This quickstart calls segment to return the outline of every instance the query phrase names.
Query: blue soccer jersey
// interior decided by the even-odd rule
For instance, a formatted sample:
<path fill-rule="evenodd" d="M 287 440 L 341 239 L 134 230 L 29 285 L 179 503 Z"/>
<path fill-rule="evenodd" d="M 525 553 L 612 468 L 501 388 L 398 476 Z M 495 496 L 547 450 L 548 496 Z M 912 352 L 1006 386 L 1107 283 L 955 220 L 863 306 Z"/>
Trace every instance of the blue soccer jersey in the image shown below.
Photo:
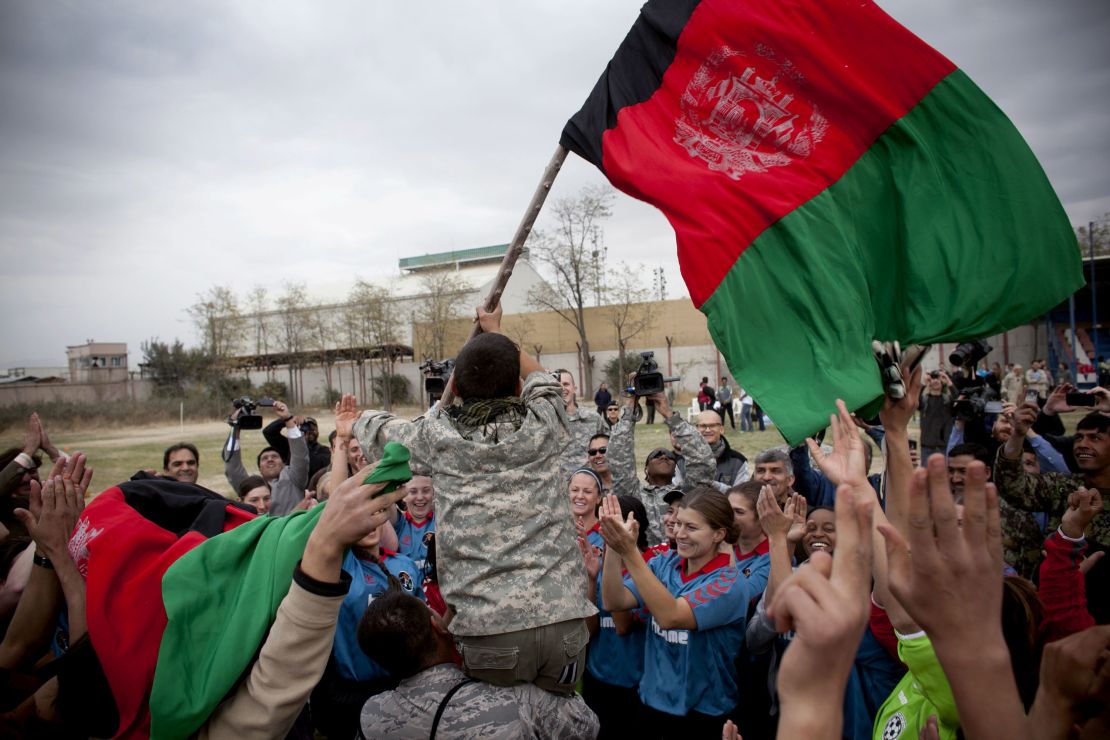
<path fill-rule="evenodd" d="M 347 553 L 342 567 L 352 578 L 352 583 L 339 611 L 333 645 L 333 651 L 340 675 L 349 680 L 363 681 L 388 675 L 386 671 L 373 661 L 362 651 L 357 639 L 357 628 L 366 609 L 372 599 L 388 590 L 389 584 L 386 574 L 378 564 L 357 558 L 352 551 Z M 421 580 L 421 573 L 412 559 L 382 549 L 380 559 L 382 564 L 399 582 L 406 593 L 425 600 Z"/>
<path fill-rule="evenodd" d="M 731 712 L 739 701 L 734 660 L 743 642 L 749 595 L 748 582 L 730 562 L 729 555 L 719 555 L 699 571 L 687 577 L 684 571 L 684 563 L 676 552 L 669 552 L 652 559 L 647 565 L 672 595 L 686 599 L 693 611 L 698 629 L 663 629 L 651 618 L 648 625 L 644 667 L 639 693 L 644 704 L 660 711 L 683 717 L 693 711 L 712 716 L 719 716 Z M 644 602 L 630 576 L 623 581 L 642 607 Z"/>
<path fill-rule="evenodd" d="M 742 576 L 747 579 L 750 598 L 754 601 L 758 600 L 759 596 L 764 592 L 769 578 L 770 566 L 769 541 L 765 538 L 757 547 L 746 555 L 742 555 L 738 552 L 738 548 L 734 548 L 737 561 L 736 565 Z"/>
<path fill-rule="evenodd" d="M 587 669 L 593 677 L 604 683 L 629 688 L 638 686 L 643 674 L 646 632 L 645 627 L 647 612 L 642 609 L 634 611 L 635 627 L 632 633 L 618 636 L 612 614 L 603 608 L 601 594 L 603 573 L 599 572 L 596 587 L 596 605 L 599 610 L 599 632 L 591 641 L 587 655 Z M 646 561 L 656 554 L 650 551 L 643 554 Z"/>
<path fill-rule="evenodd" d="M 435 531 L 434 513 L 430 514 L 424 521 L 419 524 L 415 523 L 408 512 L 403 512 L 396 523 L 396 532 L 398 539 L 398 553 L 407 557 L 414 561 L 421 575 L 419 579 L 422 583 L 426 569 L 427 547 L 430 537 Z"/>

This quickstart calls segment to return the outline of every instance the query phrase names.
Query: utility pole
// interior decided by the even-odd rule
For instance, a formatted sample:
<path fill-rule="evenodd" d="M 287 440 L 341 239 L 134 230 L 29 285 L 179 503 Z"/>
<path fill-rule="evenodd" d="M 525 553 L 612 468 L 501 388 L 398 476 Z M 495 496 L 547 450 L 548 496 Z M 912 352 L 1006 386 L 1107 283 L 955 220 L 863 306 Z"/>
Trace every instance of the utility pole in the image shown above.
<path fill-rule="evenodd" d="M 1091 332 L 1093 344 L 1094 355 L 1091 359 L 1095 366 L 1096 378 L 1098 373 L 1098 358 L 1100 354 L 1099 335 L 1097 315 L 1097 290 L 1095 256 L 1094 231 L 1095 224 L 1092 220 L 1088 226 L 1088 235 L 1090 262 L 1091 315 Z"/>

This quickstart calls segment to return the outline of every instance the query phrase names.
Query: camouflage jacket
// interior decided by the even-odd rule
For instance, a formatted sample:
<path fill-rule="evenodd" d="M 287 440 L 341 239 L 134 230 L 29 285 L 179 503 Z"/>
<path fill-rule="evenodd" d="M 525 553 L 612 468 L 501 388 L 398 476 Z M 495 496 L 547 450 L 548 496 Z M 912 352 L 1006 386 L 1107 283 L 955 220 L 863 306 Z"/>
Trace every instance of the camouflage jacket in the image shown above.
<path fill-rule="evenodd" d="M 444 710 L 436 734 L 437 738 L 484 738 L 490 740 L 514 740 L 518 738 L 549 738 L 563 740 L 594 739 L 600 729 L 597 718 L 579 695 L 562 696 L 547 692 L 531 684 L 521 684 L 511 687 L 500 687 L 480 682 L 463 685 L 451 698 Z M 465 674 L 452 664 L 439 664 L 401 681 L 397 689 L 370 697 L 362 709 L 360 721 L 362 735 L 371 740 L 378 738 L 426 739 L 430 737 L 435 714 L 447 693 L 466 678 Z"/>
<path fill-rule="evenodd" d="M 1082 476 L 1060 473 L 1029 474 L 1024 471 L 1020 460 L 1014 460 L 1004 456 L 1004 446 L 999 448 L 993 470 L 993 477 L 1003 504 L 1001 508 L 1004 544 L 1007 561 L 1023 575 L 1028 576 L 1039 561 L 1045 536 L 1032 518 L 1032 512 L 1045 512 L 1048 516 L 1049 533 L 1059 527 L 1069 494 L 1085 484 Z M 1110 547 L 1110 518 L 1101 513 L 1092 521 L 1088 539 Z"/>
<path fill-rule="evenodd" d="M 711 449 L 695 428 L 675 412 L 665 421 L 668 428 L 682 448 L 686 471 L 680 483 L 673 480 L 664 486 L 641 482 L 637 472 L 637 464 L 634 458 L 635 422 L 626 408 L 617 423 L 613 426 L 611 440 L 621 438 L 621 444 L 616 447 L 616 455 L 612 443 L 607 458 L 613 477 L 613 492 L 617 495 L 629 495 L 640 499 L 645 506 L 650 526 L 647 536 L 650 545 L 657 545 L 666 539 L 662 519 L 669 506 L 662 499 L 667 492 L 677 487 L 688 491 L 698 484 L 713 481 L 716 474 L 716 464 Z M 675 479 L 679 477 L 676 465 Z"/>
<path fill-rule="evenodd" d="M 583 584 L 587 578 L 579 550 L 564 477 L 557 462 L 569 431 L 559 385 L 548 373 L 534 372 L 526 380 L 522 395 L 524 416 L 504 415 L 480 427 L 464 426 L 437 405 L 425 416 L 409 423 L 381 411 L 365 411 L 355 425 L 355 435 L 368 459 L 378 459 L 386 442 L 395 440 L 409 447 L 413 466 L 429 469 L 436 487 L 437 567 L 443 600 L 457 612 L 450 629 L 459 636 L 501 634 L 594 615 L 597 609 L 587 600 Z"/>
<path fill-rule="evenodd" d="M 587 462 L 587 451 L 590 438 L 599 433 L 612 434 L 611 430 L 602 417 L 593 410 L 579 405 L 573 414 L 565 413 L 566 422 L 570 435 L 563 448 L 559 459 L 564 480 L 568 478 L 570 473 L 574 470 L 583 467 Z"/>

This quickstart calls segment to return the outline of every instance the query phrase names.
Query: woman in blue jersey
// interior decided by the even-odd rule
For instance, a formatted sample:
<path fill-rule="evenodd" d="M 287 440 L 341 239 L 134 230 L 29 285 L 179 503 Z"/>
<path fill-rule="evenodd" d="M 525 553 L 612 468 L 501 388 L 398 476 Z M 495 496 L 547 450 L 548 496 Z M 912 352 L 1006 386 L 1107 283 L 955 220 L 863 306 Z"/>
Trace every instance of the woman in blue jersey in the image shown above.
<path fill-rule="evenodd" d="M 592 547 L 601 548 L 603 544 L 599 528 L 598 511 L 601 501 L 602 482 L 595 472 L 587 468 L 579 468 L 572 473 L 568 482 L 568 496 L 578 535 L 586 539 Z"/>
<path fill-rule="evenodd" d="M 763 485 L 760 481 L 751 480 L 727 490 L 727 494 L 739 532 L 738 539 L 733 549 L 737 566 L 748 581 L 750 597 L 754 600 L 760 596 L 766 587 L 770 569 L 769 541 L 761 526 L 757 507 L 757 502 Z"/>
<path fill-rule="evenodd" d="M 422 573 L 411 559 L 380 548 L 381 527 L 373 531 L 345 556 L 342 568 L 353 580 L 339 612 L 331 656 L 323 678 L 312 696 L 312 714 L 317 727 L 328 737 L 352 737 L 358 732 L 360 710 L 368 697 L 396 687 L 397 681 L 362 651 L 357 636 L 359 624 L 370 602 L 393 586 L 424 600 L 420 579 Z"/>
<path fill-rule="evenodd" d="M 645 627 L 646 613 L 629 611 L 611 613 L 605 610 L 600 597 L 601 575 L 595 559 L 592 570 L 588 559 L 587 570 L 595 582 L 592 595 L 599 610 L 598 627 L 590 642 L 583 685 L 583 698 L 597 716 L 600 724 L 599 740 L 610 738 L 639 737 L 644 731 L 642 720 L 643 706 L 638 697 L 638 688 L 644 667 Z M 619 496 L 618 501 L 622 517 L 632 515 L 638 524 L 637 549 L 646 561 L 654 555 L 648 548 L 647 532 L 649 527 L 646 509 L 641 501 L 629 496 Z"/>
<path fill-rule="evenodd" d="M 604 608 L 614 612 L 646 607 L 650 612 L 645 653 L 645 667 L 639 690 L 653 737 L 716 737 L 739 699 L 733 658 L 741 646 L 749 598 L 748 584 L 722 546 L 735 544 L 739 533 L 727 497 L 709 485 L 699 485 L 682 499 L 676 518 L 676 550 L 644 562 L 636 546 L 638 528 L 632 516 L 622 519 L 617 501 L 608 496 L 603 505 L 601 530 L 608 548 L 603 567 L 602 592 Z"/>
<path fill-rule="evenodd" d="M 434 510 L 435 492 L 431 477 L 423 472 L 414 471 L 412 479 L 403 485 L 406 492 L 404 500 L 405 511 L 395 508 L 391 523 L 397 535 L 397 552 L 413 560 L 421 573 L 421 583 L 426 572 L 427 546 L 435 529 Z"/>

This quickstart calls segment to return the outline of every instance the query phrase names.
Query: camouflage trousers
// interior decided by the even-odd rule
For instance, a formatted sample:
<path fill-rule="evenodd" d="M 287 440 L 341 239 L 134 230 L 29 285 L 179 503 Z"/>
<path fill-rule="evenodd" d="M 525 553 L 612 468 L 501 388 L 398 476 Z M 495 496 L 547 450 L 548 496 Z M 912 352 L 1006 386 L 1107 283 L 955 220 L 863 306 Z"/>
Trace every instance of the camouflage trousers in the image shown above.
<path fill-rule="evenodd" d="M 584 619 L 575 619 L 529 629 L 492 635 L 456 637 L 456 645 L 463 659 L 463 669 L 469 677 L 498 686 L 512 686 L 519 683 L 531 683 L 549 692 L 561 694 L 574 694 L 575 686 L 583 671 L 589 635 Z"/>

